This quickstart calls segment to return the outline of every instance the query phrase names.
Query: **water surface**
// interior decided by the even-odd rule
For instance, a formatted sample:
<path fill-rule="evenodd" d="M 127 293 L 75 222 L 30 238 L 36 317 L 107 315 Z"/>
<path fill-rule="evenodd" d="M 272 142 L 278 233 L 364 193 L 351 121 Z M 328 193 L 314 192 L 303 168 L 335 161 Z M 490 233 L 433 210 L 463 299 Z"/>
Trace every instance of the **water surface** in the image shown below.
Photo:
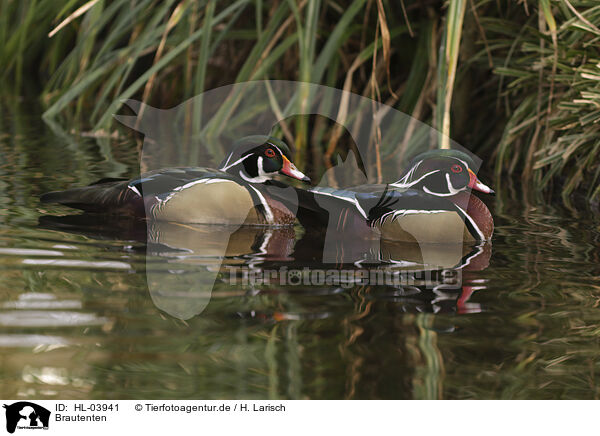
<path fill-rule="evenodd" d="M 300 228 L 276 231 L 268 237 L 271 247 L 265 255 L 262 232 L 240 232 L 223 260 L 209 245 L 174 266 L 173 261 L 179 254 L 141 240 L 147 229 L 133 225 L 123 229 L 102 222 L 54 221 L 46 217 L 69 214 L 69 209 L 38 204 L 41 192 L 87 184 L 103 177 L 130 176 L 137 171 L 136 143 L 129 138 L 92 138 L 53 131 L 35 115 L 26 115 L 22 102 L 4 103 L 0 121 L 0 395 L 5 398 L 72 399 L 202 398 L 313 399 L 597 398 L 600 375 L 600 290 L 598 253 L 599 231 L 597 215 L 583 207 L 572 210 L 539 202 L 526 205 L 518 191 L 505 188 L 489 203 L 496 218 L 496 234 L 483 266 L 463 270 L 463 288 L 430 290 L 413 287 L 326 285 L 316 286 L 267 284 L 248 286 L 228 282 L 226 273 L 219 275 L 208 305 L 200 315 L 181 320 L 158 307 L 149 290 L 150 271 L 180 281 L 186 278 L 201 282 L 205 274 L 218 272 L 223 261 L 233 269 L 309 265 L 308 260 L 295 258 L 293 248 L 303 233 Z M 179 296 L 174 285 L 168 298 Z"/>

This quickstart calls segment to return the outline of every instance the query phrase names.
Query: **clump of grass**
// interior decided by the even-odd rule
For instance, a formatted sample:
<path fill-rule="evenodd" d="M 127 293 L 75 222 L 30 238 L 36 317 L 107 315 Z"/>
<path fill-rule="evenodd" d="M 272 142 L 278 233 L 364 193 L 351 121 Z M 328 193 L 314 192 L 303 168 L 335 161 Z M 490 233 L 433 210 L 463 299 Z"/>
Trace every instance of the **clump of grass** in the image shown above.
<path fill-rule="evenodd" d="M 598 164 L 600 105 L 600 6 L 589 0 L 540 0 L 536 2 L 497 2 L 469 0 L 430 1 L 403 0 L 399 9 L 383 0 L 354 0 L 346 4 L 320 0 L 222 0 L 151 0 L 69 0 L 58 11 L 54 0 L 0 0 L 0 72 L 5 83 L 10 79 L 22 93 L 33 86 L 45 105 L 45 119 L 95 130 L 109 130 L 122 101 L 134 97 L 159 107 L 170 107 L 207 89 L 237 82 L 269 78 L 307 81 L 337 87 L 384 102 L 435 126 L 441 133 L 438 142 L 447 147 L 450 135 L 494 165 L 498 181 L 505 175 L 521 177 L 526 187 L 549 191 L 559 186 L 565 200 L 574 192 L 584 192 L 592 199 L 600 198 L 600 168 Z M 315 152 L 307 144 L 326 137 L 318 153 L 326 164 L 339 143 L 335 131 L 325 136 L 311 131 L 304 117 L 296 119 L 292 137 L 299 163 Z M 373 149 L 378 173 L 388 158 L 406 153 L 406 139 L 392 145 L 375 136 Z M 405 126 L 408 139 L 414 125 Z"/>
<path fill-rule="evenodd" d="M 428 63 L 431 45 L 423 42 L 437 40 L 436 30 L 426 24 L 424 36 L 414 35 L 420 28 L 419 19 L 411 28 L 409 19 L 421 16 L 424 10 L 416 3 L 396 13 L 381 0 L 353 0 L 346 6 L 320 0 L 270 1 L 241 0 L 224 2 L 198 1 L 117 0 L 112 2 L 91 0 L 70 2 L 57 14 L 48 14 L 43 33 L 38 35 L 48 49 L 37 54 L 37 63 L 50 65 L 50 59 L 61 59 L 35 76 L 43 85 L 42 98 L 46 105 L 45 118 L 67 124 L 87 123 L 92 130 L 108 130 L 114 122 L 112 115 L 118 111 L 124 100 L 135 98 L 160 107 L 172 106 L 205 90 L 232 83 L 264 79 L 286 79 L 330 85 L 393 104 L 399 103 L 406 112 L 418 108 L 418 114 L 427 115 L 420 92 L 427 86 L 430 93 L 432 81 L 424 82 L 423 78 L 434 66 Z M 317 139 L 309 130 L 305 117 L 297 117 L 293 131 L 298 164 L 309 157 L 308 142 Z M 391 62 L 401 50 L 404 56 L 421 58 L 414 66 Z M 377 162 L 381 165 L 380 155 L 394 152 L 388 147 L 377 150 Z M 326 155 L 332 144 L 324 143 L 317 154 Z M 2 8 L 16 8 L 11 1 L 0 0 Z M 393 90 L 404 87 L 410 91 L 400 97 Z M 233 102 L 224 102 L 218 116 L 227 113 L 227 106 Z M 306 104 L 306 95 L 298 95 L 297 104 Z M 32 9 L 51 0 L 38 0 L 38 4 L 27 4 Z M 16 69 L 8 69 L 5 74 L 20 74 Z M 400 43 L 398 47 L 391 46 L 392 39 Z"/>
<path fill-rule="evenodd" d="M 500 79 L 497 83 L 497 115 L 506 117 L 506 124 L 495 148 L 495 168 L 498 179 L 504 174 L 522 179 L 525 187 L 530 186 L 537 190 L 553 191 L 558 187 L 565 201 L 576 190 L 587 193 L 588 198 L 597 200 L 600 193 L 598 155 L 600 144 L 600 13 L 600 6 L 595 2 L 571 0 L 550 1 L 541 0 L 536 8 L 522 4 L 507 8 L 502 17 L 494 16 L 496 11 L 488 8 L 481 19 L 482 25 L 486 32 L 494 62 L 494 72 Z M 479 58 L 484 59 L 482 51 Z"/>
<path fill-rule="evenodd" d="M 258 2 L 250 0 L 227 2 L 203 1 L 198 2 L 169 0 L 165 2 L 146 0 L 132 3 L 122 0 L 107 4 L 96 2 L 80 17 L 75 19 L 53 36 L 77 28 L 75 44 L 50 76 L 43 92 L 48 102 L 47 117 L 54 117 L 67 111 L 93 103 L 92 119 L 95 128 L 107 127 L 120 100 L 136 97 L 164 104 L 176 102 L 218 85 L 265 78 L 284 78 L 335 85 L 340 76 L 340 63 L 352 58 L 361 47 L 340 49 L 347 44 L 351 45 L 359 39 L 363 27 L 358 26 L 368 2 L 364 0 L 354 0 L 349 7 L 342 8 L 335 4 L 312 0 L 296 2 Z"/>

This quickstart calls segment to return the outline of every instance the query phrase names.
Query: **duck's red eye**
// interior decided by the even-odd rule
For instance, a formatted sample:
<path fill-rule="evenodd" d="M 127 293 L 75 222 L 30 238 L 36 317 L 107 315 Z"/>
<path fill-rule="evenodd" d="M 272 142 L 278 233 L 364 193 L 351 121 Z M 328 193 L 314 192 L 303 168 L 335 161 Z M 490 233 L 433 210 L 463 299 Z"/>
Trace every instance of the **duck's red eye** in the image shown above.
<path fill-rule="evenodd" d="M 463 171 L 463 167 L 458 164 L 453 164 L 451 168 L 451 171 L 455 173 L 459 173 Z"/>
<path fill-rule="evenodd" d="M 270 158 L 271 158 L 275 157 L 275 153 L 273 149 L 269 148 L 267 150 L 266 148 L 265 155 Z"/>

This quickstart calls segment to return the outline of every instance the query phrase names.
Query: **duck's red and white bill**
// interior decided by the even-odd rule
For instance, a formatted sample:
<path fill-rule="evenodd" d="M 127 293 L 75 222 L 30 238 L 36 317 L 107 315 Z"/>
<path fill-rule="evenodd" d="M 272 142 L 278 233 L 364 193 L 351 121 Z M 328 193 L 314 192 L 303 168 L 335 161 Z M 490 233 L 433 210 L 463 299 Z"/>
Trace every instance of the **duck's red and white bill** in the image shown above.
<path fill-rule="evenodd" d="M 494 191 L 489 187 L 480 181 L 475 174 L 471 169 L 469 169 L 470 181 L 468 185 L 471 188 L 484 193 L 490 194 L 494 194 Z"/>
<path fill-rule="evenodd" d="M 283 165 L 281 171 L 281 173 L 293 178 L 306 182 L 310 182 L 310 178 L 309 178 L 295 167 L 295 165 L 288 160 L 285 156 L 281 156 L 283 157 Z"/>

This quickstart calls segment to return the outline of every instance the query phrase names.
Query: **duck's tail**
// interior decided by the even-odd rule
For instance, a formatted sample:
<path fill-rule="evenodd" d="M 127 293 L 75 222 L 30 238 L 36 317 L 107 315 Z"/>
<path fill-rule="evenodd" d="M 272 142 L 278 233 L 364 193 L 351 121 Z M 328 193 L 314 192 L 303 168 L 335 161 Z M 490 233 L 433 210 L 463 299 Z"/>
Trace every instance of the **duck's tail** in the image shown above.
<path fill-rule="evenodd" d="M 41 203 L 56 203 L 83 210 L 87 212 L 106 213 L 122 212 L 135 206 L 131 204 L 135 193 L 129 189 L 127 180 L 123 179 L 103 179 L 93 184 L 85 187 L 74 188 L 62 191 L 54 191 L 43 194 L 40 198 Z"/>

